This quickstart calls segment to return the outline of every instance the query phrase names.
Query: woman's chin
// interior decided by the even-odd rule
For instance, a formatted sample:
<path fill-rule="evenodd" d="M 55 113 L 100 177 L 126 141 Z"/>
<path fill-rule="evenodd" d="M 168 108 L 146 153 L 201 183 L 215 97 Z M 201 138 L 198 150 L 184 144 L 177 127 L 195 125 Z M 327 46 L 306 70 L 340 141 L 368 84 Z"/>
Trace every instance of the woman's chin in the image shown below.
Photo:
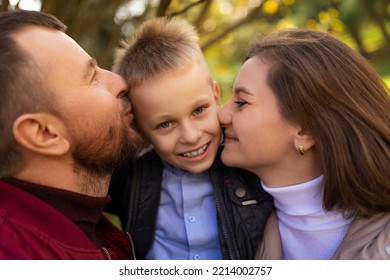
<path fill-rule="evenodd" d="M 221 155 L 221 159 L 224 164 L 228 166 L 234 166 L 236 167 L 238 163 L 235 156 L 230 152 L 226 150 L 223 150 Z"/>

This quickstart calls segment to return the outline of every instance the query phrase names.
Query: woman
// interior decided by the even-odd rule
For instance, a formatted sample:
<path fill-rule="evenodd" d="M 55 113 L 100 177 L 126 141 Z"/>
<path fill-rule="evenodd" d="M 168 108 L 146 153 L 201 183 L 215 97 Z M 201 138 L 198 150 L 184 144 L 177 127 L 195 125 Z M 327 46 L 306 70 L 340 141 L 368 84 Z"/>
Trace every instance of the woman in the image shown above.
<path fill-rule="evenodd" d="M 327 34 L 315 31 L 295 29 L 276 32 L 252 44 L 245 62 L 239 72 L 234 85 L 232 98 L 219 113 L 219 119 L 225 130 L 225 146 L 221 157 L 225 164 L 247 169 L 261 178 L 263 188 L 274 197 L 275 213 L 269 219 L 263 241 L 258 250 L 256 258 L 263 259 L 390 259 L 390 98 L 388 89 L 372 66 L 360 55 L 342 42 Z"/>

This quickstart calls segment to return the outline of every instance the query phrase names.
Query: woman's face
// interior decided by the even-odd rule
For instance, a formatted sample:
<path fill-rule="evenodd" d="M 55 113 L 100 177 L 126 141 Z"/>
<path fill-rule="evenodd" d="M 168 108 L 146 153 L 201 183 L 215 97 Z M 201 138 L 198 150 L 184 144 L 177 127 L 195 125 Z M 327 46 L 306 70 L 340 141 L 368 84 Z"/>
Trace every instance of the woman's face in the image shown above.
<path fill-rule="evenodd" d="M 225 129 L 225 146 L 222 155 L 222 160 L 226 165 L 240 167 L 253 172 L 263 179 L 265 175 L 270 176 L 277 176 L 281 174 L 287 175 L 288 171 L 295 162 L 298 155 L 294 141 L 294 135 L 299 132 L 299 128 L 288 121 L 281 115 L 276 97 L 273 92 L 268 86 L 266 81 L 268 72 L 270 66 L 258 58 L 254 57 L 245 62 L 241 68 L 238 74 L 234 84 L 232 97 L 219 113 L 218 115 L 220 123 Z"/>

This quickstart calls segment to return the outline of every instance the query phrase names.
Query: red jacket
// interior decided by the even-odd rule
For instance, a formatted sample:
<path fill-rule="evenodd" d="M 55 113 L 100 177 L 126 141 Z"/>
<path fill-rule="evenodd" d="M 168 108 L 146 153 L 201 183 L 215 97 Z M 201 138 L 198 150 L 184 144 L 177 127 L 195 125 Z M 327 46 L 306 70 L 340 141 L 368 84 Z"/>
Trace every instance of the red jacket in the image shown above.
<path fill-rule="evenodd" d="M 78 226 L 60 212 L 42 200 L 27 192 L 17 187 L 5 182 L 0 181 L 0 259 L 16 260 L 17 259 L 43 259 L 47 260 L 52 259 L 86 259 L 90 260 L 99 259 L 134 259 L 133 254 L 133 249 L 130 237 L 119 230 L 103 216 L 96 226 L 96 234 L 106 245 L 106 247 L 99 247 L 90 240 Z"/>

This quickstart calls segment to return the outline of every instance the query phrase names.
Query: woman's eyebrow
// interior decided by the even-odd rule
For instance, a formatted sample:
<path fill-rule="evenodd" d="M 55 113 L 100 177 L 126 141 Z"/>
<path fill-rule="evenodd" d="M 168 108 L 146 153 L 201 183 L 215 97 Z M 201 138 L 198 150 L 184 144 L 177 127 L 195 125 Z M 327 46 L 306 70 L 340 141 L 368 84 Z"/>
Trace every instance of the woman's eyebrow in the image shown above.
<path fill-rule="evenodd" d="M 240 93 L 249 95 L 253 96 L 253 95 L 247 88 L 239 86 L 240 87 L 236 87 L 233 89 L 233 93 L 235 94 L 239 94 Z"/>

